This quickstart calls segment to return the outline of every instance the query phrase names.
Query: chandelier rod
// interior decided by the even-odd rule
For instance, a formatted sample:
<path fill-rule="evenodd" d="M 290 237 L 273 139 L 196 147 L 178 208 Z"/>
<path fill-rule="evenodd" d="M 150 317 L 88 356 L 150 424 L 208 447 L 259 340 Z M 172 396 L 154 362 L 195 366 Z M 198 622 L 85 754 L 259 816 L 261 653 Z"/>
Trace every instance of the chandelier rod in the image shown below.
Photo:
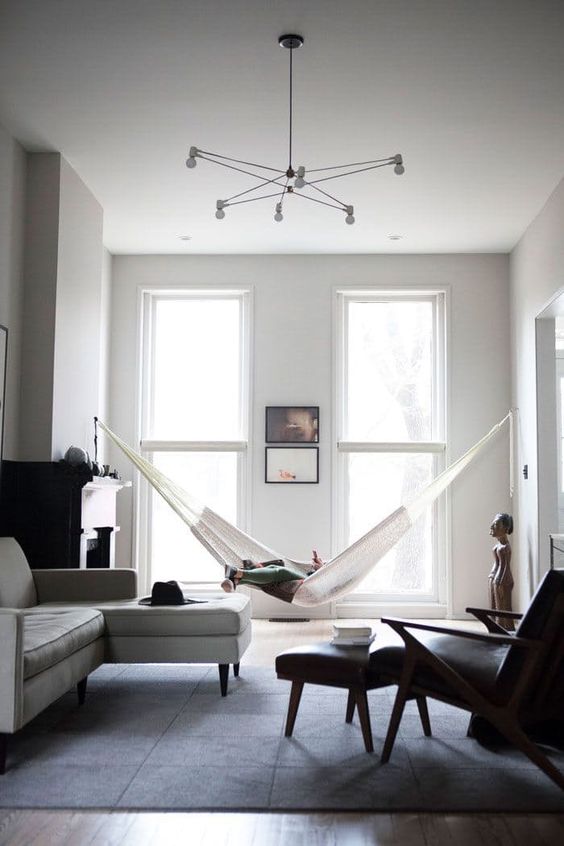
<path fill-rule="evenodd" d="M 277 180 L 266 180 L 260 184 L 252 187 L 248 189 L 230 197 L 225 200 L 226 203 L 230 203 L 231 201 L 254 191 L 256 191 L 265 186 L 270 184 L 282 186 Z"/>
<path fill-rule="evenodd" d="M 278 192 L 266 195 L 263 195 L 259 197 L 250 198 L 245 200 L 239 200 L 232 203 L 228 201 L 225 201 L 225 205 L 222 207 L 225 208 L 230 207 L 235 205 L 244 204 L 252 202 L 259 200 L 280 196 L 279 192 Z"/>
<path fill-rule="evenodd" d="M 340 178 L 345 176 L 380 168 L 388 165 L 383 164 L 379 164 L 366 168 L 362 168 L 344 173 L 331 176 L 325 177 L 307 182 L 306 184 L 312 186 L 317 183 L 331 180 Z M 393 159 L 392 161 L 387 164 L 393 164 Z"/>
<path fill-rule="evenodd" d="M 216 161 L 213 159 L 199 153 L 199 157 L 203 159 L 224 167 L 240 172 L 258 179 L 260 180 L 264 180 L 264 176 L 259 174 L 255 174 L 249 171 L 238 168 L 220 161 Z M 266 181 L 276 183 L 276 180 L 281 178 L 285 175 L 285 171 L 279 171 L 280 175 L 274 179 Z"/>
<path fill-rule="evenodd" d="M 333 200 L 344 205 L 344 203 L 337 198 L 322 189 L 318 188 L 316 184 L 309 182 L 305 182 L 306 186 L 310 186 L 315 190 Z"/>
<path fill-rule="evenodd" d="M 396 160 L 395 156 L 385 158 L 360 162 L 352 162 L 350 163 L 332 166 L 312 169 L 308 167 L 308 173 L 320 172 L 324 171 L 341 169 L 347 167 L 353 167 L 365 165 L 375 165 L 381 163 L 385 163 L 392 164 Z"/>
<path fill-rule="evenodd" d="M 305 194 L 294 192 L 293 195 L 301 198 L 307 200 L 317 203 L 325 205 L 343 211 L 348 209 L 343 205 L 335 205 L 319 199 L 317 198 L 311 197 Z M 336 202 L 339 203 L 338 199 Z"/>
<path fill-rule="evenodd" d="M 233 162 L 272 171 L 284 175 L 287 171 L 252 162 L 249 162 L 221 155 L 213 152 L 202 150 L 197 151 L 199 157 L 203 158 L 205 156 L 211 156 Z"/>
<path fill-rule="evenodd" d="M 289 66 L 290 70 L 289 91 L 289 166 L 288 171 L 292 170 L 292 143 L 293 121 L 293 52 L 294 48 L 292 45 L 289 50 L 290 56 Z"/>

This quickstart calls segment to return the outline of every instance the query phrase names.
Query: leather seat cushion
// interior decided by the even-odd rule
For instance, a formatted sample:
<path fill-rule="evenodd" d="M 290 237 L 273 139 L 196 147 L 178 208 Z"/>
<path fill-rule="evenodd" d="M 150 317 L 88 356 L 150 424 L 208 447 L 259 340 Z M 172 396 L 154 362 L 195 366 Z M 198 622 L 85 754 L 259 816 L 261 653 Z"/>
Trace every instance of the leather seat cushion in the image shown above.
<path fill-rule="evenodd" d="M 276 659 L 276 671 L 279 676 L 315 684 L 342 687 L 349 687 L 353 685 L 365 686 L 368 682 L 367 674 L 369 669 L 370 651 L 365 647 L 340 647 L 327 642 L 312 645 L 296 647 L 278 655 Z M 379 645 L 372 644 L 370 649 L 377 651 L 385 646 L 402 649 L 402 641 L 391 629 L 379 631 L 376 639 Z M 372 687 L 382 686 L 380 680 L 374 676 Z"/>
<path fill-rule="evenodd" d="M 30 678 L 58 663 L 104 635 L 104 619 L 101 613 L 93 609 L 83 609 L 35 612 L 24 615 L 24 679 Z"/>
<path fill-rule="evenodd" d="M 415 635 L 426 647 L 447 664 L 481 693 L 494 699 L 499 698 L 499 688 L 496 684 L 498 671 L 508 650 L 507 646 L 495 646 L 482 642 L 454 636 L 426 633 L 418 631 Z M 403 646 L 386 646 L 372 652 L 367 676 L 370 684 L 388 678 L 399 680 L 403 666 L 404 650 Z M 413 683 L 429 690 L 448 697 L 458 697 L 451 685 L 426 665 L 421 663 L 416 666 Z"/>

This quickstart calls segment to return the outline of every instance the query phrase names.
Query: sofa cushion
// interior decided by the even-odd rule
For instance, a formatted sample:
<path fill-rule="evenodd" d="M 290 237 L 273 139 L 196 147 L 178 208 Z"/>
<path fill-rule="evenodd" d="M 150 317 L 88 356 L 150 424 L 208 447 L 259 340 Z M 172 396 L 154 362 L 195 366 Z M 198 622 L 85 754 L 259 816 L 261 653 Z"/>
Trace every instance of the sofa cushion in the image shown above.
<path fill-rule="evenodd" d="M 203 601 L 197 604 L 177 606 L 151 606 L 139 605 L 137 600 L 117 600 L 109 602 L 85 603 L 69 603 L 69 607 L 94 607 L 104 614 L 106 636 L 135 637 L 179 637 L 225 635 L 238 635 L 246 629 L 250 622 L 251 614 L 251 603 L 248 596 L 242 593 L 223 594 L 189 591 L 189 597 Z M 34 613 L 51 608 L 65 608 L 64 604 L 46 603 L 38 606 Z"/>
<path fill-rule="evenodd" d="M 35 586 L 30 568 L 24 553 L 17 541 L 10 537 L 1 537 L 0 542 L 0 607 L 13 608 L 28 608 L 37 604 L 37 596 Z"/>
<path fill-rule="evenodd" d="M 102 614 L 94 609 L 82 608 L 83 609 L 67 610 L 35 611 L 24 616 L 24 679 L 28 679 L 53 666 L 103 635 L 104 631 L 104 619 Z"/>
<path fill-rule="evenodd" d="M 184 637 L 203 635 L 239 635 L 248 625 L 250 620 L 251 604 L 248 597 L 242 594 L 216 597 L 208 595 L 202 603 L 182 606 L 142 606 L 135 601 L 98 605 L 106 621 L 106 632 L 108 636 L 118 636 L 165 637 L 169 636 Z M 191 592 L 190 597 L 204 599 Z"/>

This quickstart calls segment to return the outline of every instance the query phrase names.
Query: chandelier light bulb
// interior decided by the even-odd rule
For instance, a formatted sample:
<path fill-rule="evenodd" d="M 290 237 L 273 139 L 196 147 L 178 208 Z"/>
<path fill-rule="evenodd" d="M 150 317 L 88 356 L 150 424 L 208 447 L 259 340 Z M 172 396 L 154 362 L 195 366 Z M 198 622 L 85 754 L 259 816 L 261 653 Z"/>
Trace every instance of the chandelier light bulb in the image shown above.
<path fill-rule="evenodd" d="M 355 219 L 353 215 L 351 214 L 350 214 L 346 216 L 345 221 L 347 224 L 351 225 L 355 223 Z"/>
<path fill-rule="evenodd" d="M 196 160 L 194 157 L 190 156 L 186 161 L 186 167 L 190 169 L 195 168 L 197 164 Z"/>
<path fill-rule="evenodd" d="M 405 171 L 403 164 L 396 164 L 394 168 L 394 173 L 398 175 L 402 175 Z"/>
<path fill-rule="evenodd" d="M 276 207 L 276 211 L 274 215 L 274 220 L 277 222 L 281 222 L 283 219 L 282 209 L 282 205 L 281 203 L 277 203 Z"/>
<path fill-rule="evenodd" d="M 300 166 L 297 171 L 297 177 L 294 183 L 294 187 L 299 189 L 304 187 L 306 183 L 304 178 L 305 174 L 305 166 Z"/>
<path fill-rule="evenodd" d="M 215 217 L 219 220 L 221 220 L 225 218 L 225 212 L 222 210 L 224 209 L 217 209 L 215 213 Z"/>

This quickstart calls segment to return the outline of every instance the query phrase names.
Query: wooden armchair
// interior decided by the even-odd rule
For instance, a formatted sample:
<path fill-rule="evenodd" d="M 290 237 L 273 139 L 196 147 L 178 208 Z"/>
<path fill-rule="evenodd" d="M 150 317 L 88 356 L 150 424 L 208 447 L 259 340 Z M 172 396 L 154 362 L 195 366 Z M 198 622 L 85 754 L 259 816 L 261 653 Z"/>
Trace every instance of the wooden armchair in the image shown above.
<path fill-rule="evenodd" d="M 386 676 L 393 677 L 398 689 L 381 757 L 382 764 L 389 760 L 407 699 L 414 696 L 434 698 L 483 717 L 502 735 L 521 751 L 560 787 L 564 790 L 564 775 L 526 733 L 535 726 L 551 720 L 562 720 L 564 712 L 564 570 L 553 570 L 546 574 L 514 634 L 509 634 L 489 616 L 502 617 L 501 612 L 482 609 L 469 609 L 489 628 L 487 633 L 450 629 L 392 618 L 382 619 L 404 640 L 404 649 L 396 652 L 394 667 L 387 661 Z M 505 616 L 518 620 L 520 616 L 506 612 Z M 381 667 L 375 664 L 374 673 L 381 672 Z"/>

